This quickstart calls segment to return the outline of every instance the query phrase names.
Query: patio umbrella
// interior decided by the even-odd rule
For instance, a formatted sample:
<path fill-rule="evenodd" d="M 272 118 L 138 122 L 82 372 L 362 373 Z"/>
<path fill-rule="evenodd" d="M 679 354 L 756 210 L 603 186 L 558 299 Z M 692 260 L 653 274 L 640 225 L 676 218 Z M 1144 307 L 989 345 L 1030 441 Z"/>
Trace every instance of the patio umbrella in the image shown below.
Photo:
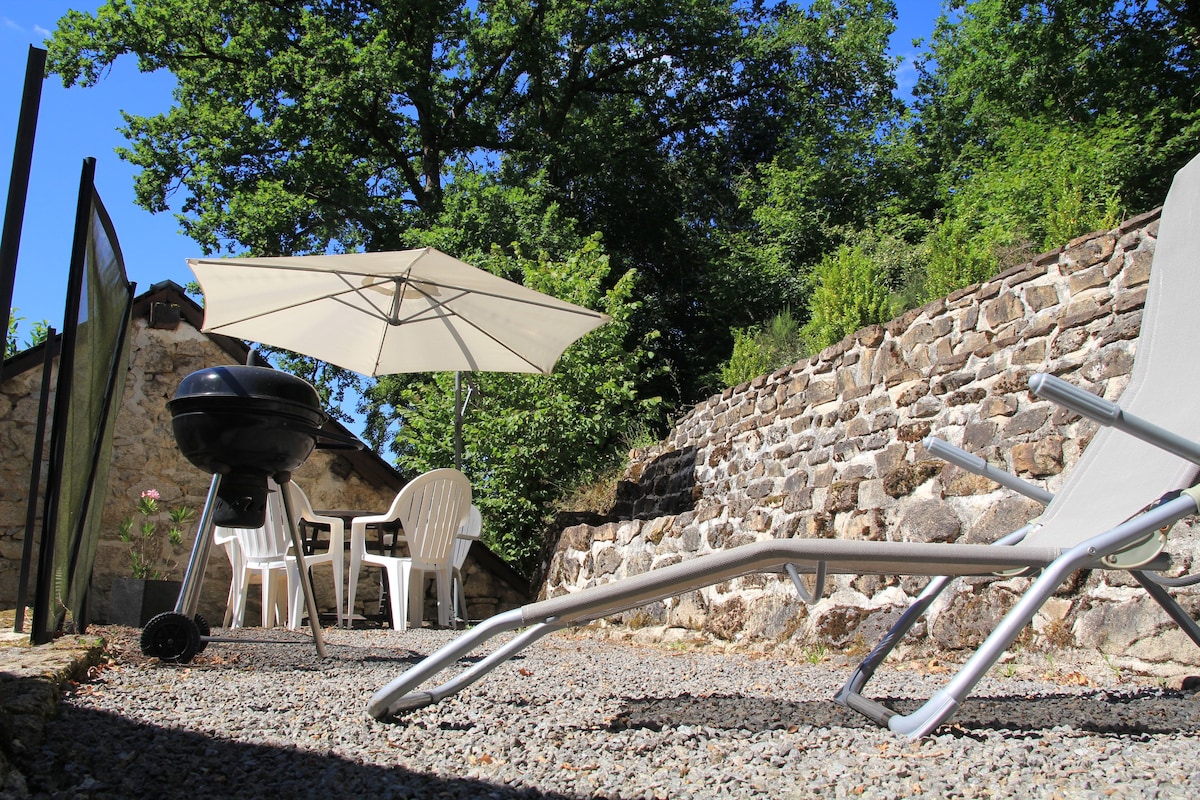
<path fill-rule="evenodd" d="M 389 252 L 257 258 L 187 259 L 206 297 L 203 332 L 218 333 L 287 349 L 370 376 L 407 372 L 480 371 L 550 373 L 563 351 L 577 339 L 610 319 L 606 315 L 549 296 L 474 267 L 433 248 Z M 461 423 L 461 404 L 456 398 L 456 433 Z M 462 457 L 456 435 L 456 466 Z"/>

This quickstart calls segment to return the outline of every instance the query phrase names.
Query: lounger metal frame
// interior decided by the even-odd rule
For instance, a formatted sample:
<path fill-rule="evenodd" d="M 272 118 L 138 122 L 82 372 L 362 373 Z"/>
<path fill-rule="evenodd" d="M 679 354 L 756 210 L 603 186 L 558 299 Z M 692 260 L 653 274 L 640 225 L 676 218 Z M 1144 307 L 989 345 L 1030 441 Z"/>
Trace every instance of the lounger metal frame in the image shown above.
<path fill-rule="evenodd" d="M 568 626 L 579 625 L 657 600 L 755 572 L 788 572 L 807 602 L 818 600 L 825 572 L 891 574 L 934 574 L 934 578 L 858 667 L 834 700 L 911 739 L 926 735 L 951 716 L 1048 599 L 1070 575 L 1081 569 L 1114 569 L 1106 558 L 1137 547 L 1148 537 L 1200 509 L 1200 486 L 1166 497 L 1140 515 L 1064 551 L 1021 544 L 1032 526 L 1027 526 L 989 545 L 967 544 L 856 542 L 841 540 L 779 540 L 754 543 L 552 599 L 537 602 L 492 617 L 446 645 L 376 692 L 367 709 L 378 720 L 435 703 L 462 690 L 547 634 Z M 904 716 L 860 693 L 880 665 L 957 576 L 1008 573 L 1041 574 L 951 680 L 915 711 Z M 1122 430 L 1200 464 L 1200 446 L 1129 415 L 1112 413 L 1111 403 L 1084 409 L 1104 425 L 1122 419 Z M 1129 572 L 1199 647 L 1200 627 L 1148 573 L 1169 568 L 1169 557 L 1161 555 Z M 416 689 L 498 634 L 522 628 L 526 629 L 472 666 L 432 689 Z M 798 579 L 800 571 L 818 574 L 818 588 L 810 593 Z M 935 445 L 933 450 L 954 460 L 951 450 Z M 1035 376 L 1030 383 L 1042 389 L 1045 376 Z M 1049 495 L 1022 491 L 1046 503 Z M 1021 492 L 1016 477 L 1004 484 Z"/>

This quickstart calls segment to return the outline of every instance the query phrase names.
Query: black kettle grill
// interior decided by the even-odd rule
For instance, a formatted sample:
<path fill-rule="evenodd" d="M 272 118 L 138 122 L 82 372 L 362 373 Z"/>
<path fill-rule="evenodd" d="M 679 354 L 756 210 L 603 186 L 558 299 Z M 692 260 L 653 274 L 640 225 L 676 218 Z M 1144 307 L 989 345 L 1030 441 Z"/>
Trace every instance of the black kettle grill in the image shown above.
<path fill-rule="evenodd" d="M 182 380 L 173 399 L 168 402 L 175 439 L 183 455 L 202 471 L 222 476 L 213 514 L 216 526 L 257 528 L 264 525 L 268 478 L 286 475 L 300 467 L 316 447 L 359 447 L 358 441 L 320 430 L 328 420 L 315 388 L 297 376 L 265 367 L 249 366 L 218 366 L 191 373 Z"/>
<path fill-rule="evenodd" d="M 168 402 L 174 436 L 182 454 L 194 465 L 213 476 L 175 611 L 158 615 L 148 622 L 141 636 L 142 653 L 165 661 L 188 662 L 212 640 L 207 622 L 195 611 L 213 537 L 213 526 L 255 528 L 265 525 L 269 477 L 282 485 L 290 480 L 291 473 L 302 465 L 314 449 L 361 449 L 360 441 L 321 429 L 330 417 L 323 411 L 316 388 L 300 378 L 268 367 L 235 365 L 205 368 L 187 375 L 180 383 L 172 400 Z M 325 656 L 313 593 L 306 570 L 300 570 L 307 609 L 318 654 Z M 283 492 L 284 506 L 296 553 L 303 552 L 287 491 Z"/>

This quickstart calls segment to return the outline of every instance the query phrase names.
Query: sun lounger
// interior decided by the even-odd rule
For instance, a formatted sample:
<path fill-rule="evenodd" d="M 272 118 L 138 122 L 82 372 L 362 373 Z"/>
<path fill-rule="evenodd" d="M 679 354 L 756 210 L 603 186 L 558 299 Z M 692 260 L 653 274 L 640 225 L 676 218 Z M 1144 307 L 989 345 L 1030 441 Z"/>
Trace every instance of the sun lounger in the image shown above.
<path fill-rule="evenodd" d="M 1200 627 L 1167 591 L 1188 581 L 1159 576 L 1171 563 L 1166 549 L 1169 526 L 1200 508 L 1200 488 L 1194 487 L 1200 462 L 1200 418 L 1186 399 L 1200 396 L 1200 375 L 1190 369 L 1192 346 L 1200 337 L 1200 156 L 1178 173 L 1164 206 L 1133 372 L 1118 407 L 1049 375 L 1035 375 L 1030 390 L 1102 425 L 1055 497 L 1034 488 L 1032 496 L 1047 504 L 1044 513 L 1029 525 L 992 544 L 926 543 L 786 539 L 757 542 L 535 603 L 497 615 L 462 635 L 378 691 L 370 701 L 368 713 L 381 719 L 433 703 L 464 688 L 547 633 L 754 572 L 788 573 L 806 596 L 800 573 L 816 574 L 816 597 L 828 573 L 936 575 L 834 699 L 891 729 L 916 739 L 947 720 L 1053 593 L 1078 569 L 1119 570 L 1130 573 L 1198 646 Z M 919 709 L 905 716 L 860 693 L 879 665 L 956 576 L 1029 575 L 1037 578 L 961 669 Z M 523 632 L 443 684 L 423 690 L 417 688 L 500 632 L 525 628 Z M 1018 479 L 1002 479 L 1008 487 L 1023 491 Z M 931 442 L 931 449 L 953 459 L 954 455 Z"/>

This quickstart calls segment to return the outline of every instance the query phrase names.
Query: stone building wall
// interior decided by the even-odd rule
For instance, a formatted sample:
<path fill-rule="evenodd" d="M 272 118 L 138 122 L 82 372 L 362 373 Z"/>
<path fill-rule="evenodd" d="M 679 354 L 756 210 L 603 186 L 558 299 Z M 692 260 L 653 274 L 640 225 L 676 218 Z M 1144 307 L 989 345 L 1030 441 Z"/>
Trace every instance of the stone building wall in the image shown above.
<path fill-rule="evenodd" d="M 200 310 L 173 284 L 138 298 L 130 332 L 131 348 L 127 381 L 115 427 L 109 487 L 104 499 L 103 528 L 93 572 L 92 619 L 105 621 L 112 578 L 130 575 L 129 546 L 116 535 L 121 520 L 134 515 L 136 502 L 144 489 L 158 490 L 163 508 L 187 506 L 200 513 L 212 478 L 185 460 L 175 444 L 167 405 L 184 375 L 214 365 L 245 363 L 245 345 L 199 332 Z M 30 471 L 42 371 L 41 366 L 6 375 L 0 393 L 0 604 L 11 609 L 15 603 L 23 547 Z M 386 509 L 403 483 L 402 477 L 371 454 L 317 449 L 294 475 L 315 508 Z M 478 544 L 464 571 L 471 615 L 482 616 L 526 602 L 526 587 L 498 560 Z M 216 625 L 223 619 L 231 572 L 222 548 L 214 546 L 203 584 L 199 612 Z M 180 547 L 164 547 L 161 562 L 168 578 L 180 579 L 189 558 L 197 524 L 192 522 Z M 360 584 L 358 610 L 375 614 L 379 592 L 379 570 L 367 569 Z M 332 584 L 327 568 L 314 569 L 314 586 L 322 613 L 334 611 Z M 257 587 L 252 587 L 246 624 L 258 624 Z"/>
<path fill-rule="evenodd" d="M 928 455 L 920 441 L 930 432 L 1054 492 L 1097 427 L 1029 394 L 1026 381 L 1035 372 L 1048 371 L 1109 399 L 1117 398 L 1129 379 L 1158 225 L 1157 212 L 1127 222 L 1116 230 L 1092 234 L 987 281 L 863 330 L 801 363 L 708 398 L 680 420 L 663 443 L 633 454 L 608 523 L 566 528 L 550 561 L 543 596 L 552 596 L 756 540 L 797 536 L 904 541 L 990 541 L 1037 516 L 1039 505 Z M 804 606 L 787 579 L 755 574 L 625 613 L 619 622 L 698 629 L 731 641 L 848 647 L 873 644 L 921 588 L 924 580 L 897 576 L 837 576 L 816 606 Z M 1048 645 L 1097 648 L 1121 664 L 1168 672 L 1200 663 L 1199 652 L 1126 575 L 1095 573 L 1065 587 L 1034 620 L 1034 636 Z M 976 646 L 1027 584 L 1027 579 L 967 579 L 941 598 L 916 633 L 928 644 L 949 650 Z M 1185 521 L 1171 534 L 1177 574 L 1190 570 L 1200 551 L 1196 530 Z M 1191 591 L 1184 605 L 1200 607 L 1200 593 Z"/>

